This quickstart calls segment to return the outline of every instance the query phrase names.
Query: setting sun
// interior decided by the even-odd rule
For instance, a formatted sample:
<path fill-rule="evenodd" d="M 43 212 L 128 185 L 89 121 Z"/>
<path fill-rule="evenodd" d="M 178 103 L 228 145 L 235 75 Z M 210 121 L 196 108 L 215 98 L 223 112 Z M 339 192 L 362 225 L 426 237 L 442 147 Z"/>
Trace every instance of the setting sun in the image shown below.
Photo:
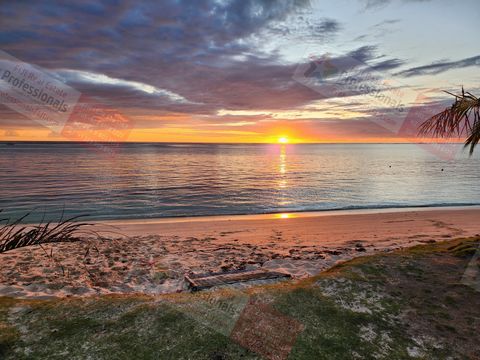
<path fill-rule="evenodd" d="M 278 143 L 285 144 L 287 144 L 289 141 L 287 137 L 281 137 L 279 138 L 278 139 Z"/>

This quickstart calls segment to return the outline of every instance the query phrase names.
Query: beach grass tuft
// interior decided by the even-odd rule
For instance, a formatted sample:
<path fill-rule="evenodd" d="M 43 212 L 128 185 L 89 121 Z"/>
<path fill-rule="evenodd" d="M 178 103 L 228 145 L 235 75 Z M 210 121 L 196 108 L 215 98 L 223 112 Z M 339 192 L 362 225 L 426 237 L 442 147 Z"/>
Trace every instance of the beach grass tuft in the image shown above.
<path fill-rule="evenodd" d="M 86 214 L 63 219 L 63 215 L 58 223 L 46 222 L 41 221 L 38 225 L 23 225 L 22 223 L 31 213 L 27 214 L 15 220 L 5 219 L 0 219 L 0 253 L 2 253 L 23 247 L 64 242 L 75 242 L 80 241 L 84 237 L 98 234 L 91 229 L 86 229 L 94 225 L 86 222 L 79 222 L 78 220 L 85 218 Z"/>

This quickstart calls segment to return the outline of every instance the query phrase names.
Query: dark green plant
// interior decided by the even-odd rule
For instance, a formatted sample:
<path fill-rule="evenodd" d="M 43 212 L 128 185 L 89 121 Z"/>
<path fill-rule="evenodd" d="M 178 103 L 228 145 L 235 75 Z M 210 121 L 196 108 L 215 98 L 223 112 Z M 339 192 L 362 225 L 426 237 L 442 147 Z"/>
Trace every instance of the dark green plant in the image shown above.
<path fill-rule="evenodd" d="M 93 224 L 85 222 L 75 222 L 86 215 L 76 216 L 63 220 L 63 215 L 58 223 L 46 222 L 41 221 L 38 225 L 25 225 L 21 222 L 31 213 L 29 213 L 13 221 L 6 219 L 0 219 L 0 254 L 12 250 L 29 246 L 40 245 L 64 242 L 74 242 L 81 241 L 83 237 L 91 235 L 97 235 L 94 231 L 85 229 Z M 4 211 L 0 209 L 0 212 Z"/>
<path fill-rule="evenodd" d="M 455 97 L 454 103 L 449 107 L 425 121 L 420 127 L 420 134 L 424 136 L 428 135 L 445 138 L 457 136 L 458 137 L 466 135 L 465 147 L 470 146 L 470 154 L 472 154 L 476 146 L 480 140 L 480 99 L 473 95 L 469 92 L 465 92 L 462 86 L 462 92 L 460 96 L 446 91 L 449 94 Z"/>

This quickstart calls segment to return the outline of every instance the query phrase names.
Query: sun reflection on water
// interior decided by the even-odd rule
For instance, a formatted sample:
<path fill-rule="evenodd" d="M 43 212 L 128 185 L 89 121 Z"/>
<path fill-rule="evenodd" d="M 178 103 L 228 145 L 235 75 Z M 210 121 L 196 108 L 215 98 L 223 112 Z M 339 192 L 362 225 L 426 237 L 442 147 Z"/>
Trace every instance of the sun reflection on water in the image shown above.
<path fill-rule="evenodd" d="M 285 174 L 287 170 L 286 155 L 286 147 L 284 144 L 280 149 L 279 164 L 279 168 L 280 174 Z"/>
<path fill-rule="evenodd" d="M 289 205 L 290 202 L 287 195 L 287 191 L 289 186 L 287 178 L 287 154 L 286 150 L 287 146 L 282 144 L 280 147 L 279 161 L 277 187 L 278 193 L 279 191 L 278 198 L 278 202 L 277 202 L 279 206 L 284 206 Z"/>
<path fill-rule="evenodd" d="M 281 219 L 288 219 L 298 217 L 295 214 L 291 213 L 277 213 L 279 214 L 274 214 L 274 218 Z"/>

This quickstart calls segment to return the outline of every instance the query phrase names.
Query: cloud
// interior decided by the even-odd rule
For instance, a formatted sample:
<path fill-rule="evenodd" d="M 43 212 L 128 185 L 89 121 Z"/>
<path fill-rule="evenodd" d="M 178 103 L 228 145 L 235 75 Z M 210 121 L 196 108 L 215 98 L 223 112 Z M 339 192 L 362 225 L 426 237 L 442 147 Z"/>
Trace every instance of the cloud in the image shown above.
<path fill-rule="evenodd" d="M 411 68 L 394 74 L 406 77 L 416 76 L 423 75 L 433 75 L 454 69 L 461 68 L 473 66 L 480 66 L 480 55 L 471 57 L 456 61 L 449 61 L 437 62 L 427 65 L 416 67 Z"/>
<path fill-rule="evenodd" d="M 259 50 L 256 35 L 286 21 L 310 6 L 308 0 L 290 0 L 268 1 L 242 0 L 223 1 L 215 0 L 166 0 L 159 3 L 154 2 L 126 0 L 119 6 L 104 2 L 85 1 L 77 4 L 58 5 L 50 2 L 29 1 L 6 4 L 0 10 L 2 29 L 0 36 L 0 46 L 14 56 L 62 75 L 71 86 L 88 95 L 101 98 L 120 108 L 154 109 L 164 111 L 179 111 L 189 113 L 210 114 L 221 108 L 249 107 L 281 100 L 288 106 L 295 106 L 309 100 L 313 95 L 290 80 L 294 65 L 284 63 L 274 54 L 264 54 Z M 318 32 L 333 33 L 340 27 L 333 19 L 322 19 L 315 24 Z M 292 94 L 296 87 L 299 93 Z"/>
<path fill-rule="evenodd" d="M 347 55 L 359 61 L 364 62 L 365 62 L 374 58 L 375 57 L 375 53 L 377 49 L 376 46 L 366 45 L 367 46 L 362 46 L 354 50 L 349 52 Z"/>
<path fill-rule="evenodd" d="M 401 21 L 400 19 L 388 19 L 390 20 L 385 20 L 373 26 L 375 28 L 383 28 L 387 26 L 395 24 Z"/>
<path fill-rule="evenodd" d="M 358 66 L 363 66 L 365 67 L 364 71 L 375 71 L 379 72 L 386 71 L 399 67 L 405 63 L 403 60 L 396 58 L 392 58 L 384 60 L 379 61 L 379 59 L 384 59 L 387 55 L 378 55 L 378 47 L 373 45 L 364 45 L 346 53 L 345 55 L 332 59 L 335 63 L 340 64 L 344 63 L 347 64 L 355 64 Z"/>
<path fill-rule="evenodd" d="M 372 69 L 376 71 L 386 71 L 394 69 L 401 66 L 406 62 L 402 60 L 397 58 L 393 58 L 391 59 L 385 60 L 375 64 L 371 66 Z"/>
<path fill-rule="evenodd" d="M 81 83 L 86 83 L 104 85 L 130 89 L 142 92 L 150 95 L 163 96 L 174 102 L 183 103 L 189 103 L 189 101 L 180 95 L 165 89 L 160 89 L 154 86 L 140 82 L 114 78 L 101 74 L 85 71 L 63 69 L 63 70 L 56 71 L 56 74 L 73 85 Z"/>
<path fill-rule="evenodd" d="M 48 138 L 53 139 L 61 138 L 61 135 L 52 131 L 50 131 L 47 136 Z"/>
<path fill-rule="evenodd" d="M 386 6 L 392 0 L 366 0 L 365 3 L 365 9 L 381 8 L 382 7 Z"/>
<path fill-rule="evenodd" d="M 332 34 L 337 32 L 340 30 L 341 26 L 339 22 L 333 19 L 324 19 L 319 23 L 314 26 L 314 30 L 317 32 L 322 33 L 328 33 Z"/>
<path fill-rule="evenodd" d="M 298 45 L 308 41 L 322 44 L 335 38 L 351 25 L 324 15 L 312 16 L 309 0 L 195 0 L 166 0 L 159 2 L 124 0 L 120 5 L 108 0 L 103 2 L 87 1 L 60 5 L 54 2 L 21 1 L 3 4 L 0 10 L 2 25 L 0 33 L 0 47 L 18 58 L 40 66 L 65 80 L 68 84 L 84 94 L 100 99 L 115 107 L 124 114 L 141 118 L 134 124 L 147 128 L 164 127 L 169 124 L 199 125 L 213 130 L 223 126 L 229 131 L 251 127 L 261 121 L 278 121 L 289 117 L 294 120 L 309 118 L 315 120 L 327 117 L 363 117 L 352 109 L 351 103 L 344 105 L 346 111 L 305 109 L 312 103 L 320 99 L 324 101 L 331 95 L 314 91 L 291 79 L 297 64 L 282 58 L 275 42 L 287 40 L 286 45 Z M 376 44 L 363 41 L 355 48 L 339 55 L 339 59 L 352 57 L 358 60 L 367 71 L 390 71 L 404 65 L 404 60 L 383 55 Z M 399 21 L 391 18 L 367 29 L 372 35 Z M 389 2 L 384 0 L 369 0 L 370 7 L 380 7 Z M 1 116 L 0 124 L 15 124 L 15 117 Z M 40 126 L 31 121 L 25 127 Z M 7 111 L 0 107 L 0 113 Z M 265 49 L 265 44 L 273 48 Z"/>
<path fill-rule="evenodd" d="M 393 1 L 391 0 L 364 0 L 366 10 L 382 8 L 391 3 Z M 425 2 L 432 1 L 430 0 L 400 0 L 406 3 Z"/>
<path fill-rule="evenodd" d="M 131 62 L 141 55 L 166 55 L 172 60 L 186 57 L 207 55 L 221 48 L 225 51 L 239 51 L 247 49 L 238 44 L 239 40 L 244 39 L 273 23 L 285 20 L 290 14 L 309 5 L 308 0 L 291 0 L 269 1 L 242 0 L 226 1 L 207 0 L 187 1 L 165 0 L 161 2 L 156 2 L 125 0 L 120 7 L 107 2 L 101 5 L 88 1 L 79 4 L 57 5 L 50 2 L 39 3 L 35 1 L 5 4 L 0 11 L 2 18 L 2 45 L 26 57 L 26 61 L 33 61 L 47 67 L 61 67 L 54 64 L 69 62 L 76 68 L 89 67 L 100 67 Z M 20 44 L 31 44 L 32 48 L 16 46 Z M 84 64 L 85 59 L 95 60 Z M 56 57 L 51 55 L 64 55 L 64 57 Z"/>
<path fill-rule="evenodd" d="M 309 41 L 323 42 L 324 43 L 333 40 L 343 27 L 341 23 L 334 19 L 326 17 L 317 19 L 302 13 L 290 15 L 288 21 L 278 22 L 274 22 L 267 27 L 258 37 L 257 43 L 261 44 L 265 42 L 280 36 L 282 41 L 308 42 Z"/>

